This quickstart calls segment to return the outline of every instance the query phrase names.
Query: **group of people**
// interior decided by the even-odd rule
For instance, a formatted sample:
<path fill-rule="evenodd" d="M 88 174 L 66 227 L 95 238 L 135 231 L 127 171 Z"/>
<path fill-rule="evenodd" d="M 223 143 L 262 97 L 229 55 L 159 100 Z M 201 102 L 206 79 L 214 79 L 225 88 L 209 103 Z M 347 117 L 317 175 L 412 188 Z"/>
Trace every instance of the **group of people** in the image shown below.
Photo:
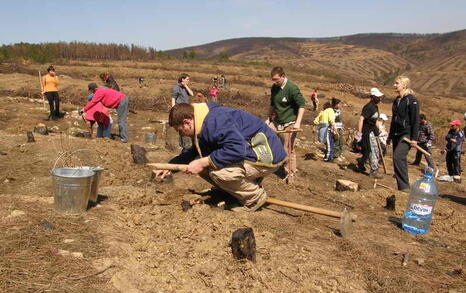
<path fill-rule="evenodd" d="M 186 173 L 199 175 L 216 187 L 234 196 L 242 205 L 241 210 L 255 211 L 266 202 L 267 194 L 261 183 L 264 177 L 273 173 L 287 162 L 284 169 L 288 176 L 293 176 L 296 171 L 296 156 L 295 152 L 296 130 L 300 129 L 305 110 L 305 100 L 298 86 L 289 80 L 282 67 L 274 67 L 271 72 L 270 110 L 265 121 L 246 112 L 220 106 L 215 101 L 209 102 L 201 93 L 195 96 L 190 87 L 190 75 L 182 74 L 173 88 L 172 107 L 169 114 L 169 125 L 179 132 L 182 152 L 169 162 L 174 163 L 188 163 Z M 370 102 L 364 106 L 359 119 L 357 137 L 360 141 L 363 155 L 358 161 L 359 170 L 364 171 L 366 161 L 370 162 L 370 175 L 377 178 L 380 158 L 385 152 L 387 145 L 393 144 L 393 161 L 398 190 L 409 190 L 407 155 L 410 148 L 417 145 L 430 152 L 434 137 L 431 125 L 420 111 L 419 103 L 409 86 L 410 82 L 406 76 L 400 76 L 395 81 L 394 87 L 398 94 L 392 105 L 392 119 L 389 132 L 384 129 L 384 122 L 388 120 L 387 115 L 379 112 L 378 105 L 385 95 L 376 88 L 371 89 Z M 113 124 L 107 109 L 117 109 L 121 141 L 128 142 L 127 118 L 129 98 L 119 91 L 119 87 L 111 76 L 103 74 L 101 78 L 106 84 L 105 88 L 93 83 L 88 85 L 89 94 L 87 103 L 83 110 L 86 120 L 97 122 L 101 128 L 97 136 L 109 136 L 108 128 Z M 324 161 L 331 163 L 338 154 L 338 145 L 343 146 L 342 132 L 343 128 L 340 108 L 341 100 L 333 98 L 317 116 L 314 122 L 318 128 L 318 139 L 326 145 Z M 447 142 L 446 156 L 449 174 L 460 175 L 460 156 L 464 136 L 459 119 L 450 123 L 451 129 L 446 138 Z M 157 175 L 163 177 L 168 174 L 169 170 L 158 170 Z M 422 155 L 418 154 L 413 164 L 419 164 Z M 58 89 L 51 87 L 44 87 L 47 93 Z M 44 76 L 46 83 L 53 79 Z M 433 161 L 428 160 L 429 166 L 433 166 Z"/>
<path fill-rule="evenodd" d="M 434 162 L 431 156 L 433 142 L 435 138 L 432 125 L 427 119 L 426 114 L 420 114 L 420 106 L 410 87 L 410 80 L 405 76 L 400 76 L 395 79 L 394 87 L 398 95 L 392 104 L 392 119 L 388 136 L 382 122 L 387 120 L 387 116 L 379 111 L 378 106 L 385 95 L 376 88 L 371 89 L 371 101 L 363 107 L 358 126 L 357 140 L 361 141 L 362 151 L 362 156 L 357 162 L 358 171 L 366 172 L 365 164 L 369 159 L 370 171 L 370 176 L 376 178 L 382 178 L 378 172 L 380 159 L 385 153 L 386 145 L 393 144 L 393 162 L 398 189 L 407 192 L 410 187 L 409 182 L 407 156 L 411 147 L 418 147 L 431 155 L 425 155 L 428 166 L 434 170 Z M 461 120 L 455 120 L 450 123 L 450 130 L 445 138 L 446 142 L 446 160 L 449 176 L 459 177 L 461 173 L 460 160 L 464 135 L 460 128 Z M 419 165 L 423 154 L 418 148 L 413 165 Z"/>
<path fill-rule="evenodd" d="M 255 211 L 261 207 L 267 201 L 267 194 L 261 183 L 264 177 L 273 173 L 282 166 L 288 157 L 289 162 L 287 170 L 290 174 L 296 167 L 296 157 L 293 149 L 289 155 L 285 150 L 284 145 L 293 145 L 296 137 L 296 131 L 289 135 L 277 135 L 276 130 L 299 129 L 303 118 L 305 102 L 299 88 L 286 77 L 284 70 L 280 67 L 274 67 L 271 72 L 271 77 L 273 84 L 271 90 L 270 109 L 268 119 L 264 121 L 253 115 L 241 110 L 223 107 L 214 102 L 202 103 L 177 103 L 174 96 L 174 105 L 169 112 L 169 125 L 179 132 L 181 137 L 189 137 L 192 141 L 191 147 L 185 149 L 177 156 L 170 160 L 170 163 L 183 163 L 188 164 L 185 173 L 190 174 L 197 174 L 214 186 L 232 195 L 240 202 L 241 206 L 232 210 Z M 188 84 L 187 75 L 182 75 L 178 83 L 182 89 L 181 95 L 191 95 Z M 158 170 L 156 175 L 163 178 L 169 174 L 169 170 Z"/>
<path fill-rule="evenodd" d="M 90 123 L 90 135 L 93 136 L 93 126 L 96 122 L 98 124 L 96 137 L 111 137 L 111 131 L 113 122 L 108 109 L 116 109 L 118 116 L 119 135 L 122 142 L 128 142 L 127 118 L 128 114 L 128 97 L 120 92 L 120 88 L 114 78 L 109 73 L 102 73 L 99 77 L 106 86 L 98 87 L 96 83 L 89 83 L 88 88 L 87 105 L 80 111 L 84 119 Z M 60 112 L 60 100 L 58 90 L 59 80 L 55 70 L 54 66 L 49 66 L 47 70 L 48 73 L 42 77 L 41 82 L 42 94 L 48 99 L 50 110 L 47 120 L 55 120 L 63 117 L 65 115 Z"/>
<path fill-rule="evenodd" d="M 305 101 L 298 87 L 288 79 L 282 67 L 274 67 L 271 72 L 272 84 L 270 98 L 270 108 L 268 118 L 264 121 L 244 111 L 222 107 L 213 102 L 205 103 L 175 103 L 169 114 L 169 125 L 179 132 L 181 137 L 189 137 L 193 144 L 170 161 L 170 163 L 187 163 L 186 173 L 199 175 L 214 186 L 234 196 L 242 205 L 241 210 L 255 211 L 266 202 L 267 194 L 261 184 L 263 177 L 273 173 L 287 161 L 286 173 L 291 176 L 296 170 L 296 157 L 294 145 L 297 132 L 291 130 L 300 128 L 305 109 Z M 410 87 L 410 80 L 404 76 L 399 76 L 395 81 L 394 87 L 398 95 L 392 104 L 392 119 L 389 131 L 385 129 L 385 123 L 388 119 L 387 115 L 379 112 L 378 105 L 385 96 L 378 88 L 371 89 L 369 103 L 364 106 L 359 119 L 357 136 L 362 146 L 362 156 L 358 161 L 358 170 L 365 171 L 365 162 L 370 161 L 370 176 L 377 178 L 381 176 L 378 172 L 380 157 L 386 153 L 387 145 L 393 144 L 393 161 L 398 190 L 409 190 L 407 155 L 411 147 L 418 146 L 430 152 L 434 137 L 431 125 L 420 111 L 419 103 Z M 343 127 L 340 108 L 341 100 L 333 98 L 318 115 L 314 121 L 318 128 L 318 140 L 326 144 L 324 161 L 331 162 L 335 157 L 335 144 L 342 135 Z M 450 123 L 451 129 L 447 136 L 447 162 L 449 173 L 460 173 L 459 160 L 464 134 L 460 128 L 460 121 L 456 120 Z M 169 170 L 157 170 L 157 176 L 163 177 L 169 174 Z M 417 153 L 413 164 L 419 164 L 421 153 Z M 189 88 L 185 86 L 185 95 L 191 95 Z M 317 93 L 313 109 L 317 110 Z M 284 148 L 291 146 L 287 154 Z M 429 159 L 428 164 L 433 166 L 433 162 Z"/>

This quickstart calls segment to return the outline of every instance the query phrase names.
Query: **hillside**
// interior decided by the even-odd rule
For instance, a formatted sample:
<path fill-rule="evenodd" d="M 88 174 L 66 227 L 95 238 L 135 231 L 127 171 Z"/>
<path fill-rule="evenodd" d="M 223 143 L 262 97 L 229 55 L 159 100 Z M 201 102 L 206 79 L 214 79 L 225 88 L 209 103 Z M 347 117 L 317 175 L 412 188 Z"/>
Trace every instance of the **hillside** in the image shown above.
<path fill-rule="evenodd" d="M 376 84 L 390 84 L 394 76 L 400 73 L 406 73 L 412 77 L 415 90 L 425 93 L 433 93 L 446 96 L 465 97 L 465 86 L 466 82 L 465 67 L 466 47 L 466 29 L 450 33 L 421 35 L 415 34 L 361 34 L 331 38 L 244 38 L 224 40 L 202 45 L 166 51 L 166 53 L 175 56 L 182 56 L 188 52 L 193 52 L 197 58 L 220 58 L 238 61 L 271 63 L 283 65 L 288 68 L 293 67 L 307 68 L 313 73 L 330 77 L 338 81 Z"/>
<path fill-rule="evenodd" d="M 86 100 L 88 82 L 99 82 L 99 74 L 106 71 L 112 73 L 124 93 L 130 97 L 129 129 L 130 143 L 144 147 L 149 162 L 164 162 L 178 154 L 178 134 L 170 127 L 166 133 L 160 121 L 166 119 L 171 89 L 181 71 L 190 73 L 192 91 L 207 93 L 214 75 L 225 74 L 229 82 L 229 91 L 220 90 L 218 101 L 225 106 L 244 109 L 264 119 L 268 111 L 270 95 L 269 65 L 193 60 L 168 59 L 153 62 L 68 60 L 54 64 L 60 79 L 61 110 L 68 112 L 63 119 L 44 121 L 48 114 L 42 103 L 37 73 L 46 66 L 33 63 L 0 64 L 0 232 L 0 292 L 340 292 L 344 293 L 363 292 L 464 292 L 466 281 L 464 257 L 466 253 L 466 183 L 438 182 L 440 194 L 436 202 L 430 234 L 419 236 L 410 235 L 398 227 L 408 201 L 406 194 L 380 187 L 374 188 L 374 181 L 353 169 L 359 155 L 349 151 L 352 133 L 366 99 L 360 92 L 368 92 L 370 85 L 358 86 L 333 82 L 327 78 L 313 75 L 297 67 L 290 71 L 290 78 L 297 83 L 306 97 L 317 87 L 324 103 L 334 96 L 342 100 L 345 149 L 342 157 L 333 163 L 322 162 L 322 145 L 316 141 L 316 134 L 312 122 L 318 113 L 306 110 L 297 142 L 298 172 L 294 184 L 288 184 L 273 174 L 262 181 L 270 197 L 339 212 L 346 209 L 358 216 L 353 232 L 347 239 L 339 236 L 340 220 L 269 204 L 255 213 L 236 213 L 229 210 L 233 198 L 221 194 L 184 212 L 181 201 L 198 199 L 210 185 L 196 177 L 177 172 L 170 181 L 151 180 L 151 167 L 134 164 L 130 145 L 109 139 L 90 139 L 83 137 L 89 129 L 78 112 Z M 98 200 L 81 216 L 63 216 L 54 209 L 53 186 L 50 170 L 55 166 L 100 166 L 105 168 L 100 179 Z M 442 176 L 447 172 L 444 160 L 440 154 L 449 120 L 463 117 L 464 101 L 450 98 L 439 99 L 418 94 L 422 109 L 433 123 L 437 138 L 433 154 Z M 229 242 L 233 231 L 243 227 L 253 227 L 256 240 L 256 263 L 232 258 Z M 392 151 L 389 147 L 386 159 L 389 173 L 377 183 L 394 188 Z M 335 191 L 336 179 L 346 179 L 359 183 L 360 191 Z M 41 122 L 51 131 L 47 136 L 33 132 L 36 142 L 27 142 L 27 132 L 31 131 Z M 393 88 L 381 86 L 388 98 L 378 107 L 382 113 L 390 113 Z M 421 167 L 409 166 L 410 182 L 421 177 Z M 385 210 L 386 198 L 396 195 L 395 210 Z M 146 133 L 157 133 L 154 145 L 145 141 Z M 351 49 L 353 59 L 363 58 L 364 52 Z M 306 51 L 324 52 L 318 43 L 316 48 L 302 47 Z M 145 77 L 145 86 L 138 85 L 137 77 Z M 216 203 L 224 199 L 226 208 L 222 209 Z M 115 122 L 112 133 L 117 134 L 119 129 Z M 410 151 L 409 161 L 413 161 L 415 153 Z M 380 52 L 376 48 L 366 52 Z M 319 55 L 322 64 L 327 61 Z"/>

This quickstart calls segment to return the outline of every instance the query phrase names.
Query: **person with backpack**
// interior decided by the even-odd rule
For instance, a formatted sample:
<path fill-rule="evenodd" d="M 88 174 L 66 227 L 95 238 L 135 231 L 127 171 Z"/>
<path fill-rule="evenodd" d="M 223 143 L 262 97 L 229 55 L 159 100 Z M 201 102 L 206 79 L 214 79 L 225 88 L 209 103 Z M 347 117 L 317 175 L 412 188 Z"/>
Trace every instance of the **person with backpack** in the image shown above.
<path fill-rule="evenodd" d="M 410 88 L 410 79 L 405 76 L 398 76 L 395 80 L 394 86 L 395 90 L 398 94 L 397 98 L 393 101 L 392 110 L 392 119 L 390 127 L 389 136 L 387 143 L 389 146 L 393 142 L 393 162 L 398 190 L 409 192 L 410 187 L 408 173 L 407 155 L 411 147 L 417 146 L 419 131 L 419 118 L 420 106 L 418 100 L 415 98 L 414 93 Z M 409 143 L 402 138 L 409 138 Z"/>

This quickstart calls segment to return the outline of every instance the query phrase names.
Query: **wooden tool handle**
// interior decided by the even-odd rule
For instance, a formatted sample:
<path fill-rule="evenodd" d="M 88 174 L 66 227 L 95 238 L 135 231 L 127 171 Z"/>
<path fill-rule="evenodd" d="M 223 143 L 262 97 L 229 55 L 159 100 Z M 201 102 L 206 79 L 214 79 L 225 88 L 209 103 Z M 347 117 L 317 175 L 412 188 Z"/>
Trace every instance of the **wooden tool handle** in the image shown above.
<path fill-rule="evenodd" d="M 376 137 L 376 140 L 380 156 L 382 163 L 382 164 L 384 171 L 385 174 L 389 174 L 387 172 L 387 170 L 384 157 L 382 147 L 381 149 L 381 145 L 379 137 Z"/>
<path fill-rule="evenodd" d="M 288 133 L 297 132 L 301 132 L 304 130 L 302 129 L 290 128 L 292 129 L 279 130 L 275 132 L 278 134 Z"/>
<path fill-rule="evenodd" d="M 317 214 L 324 215 L 336 218 L 341 218 L 342 214 L 342 213 L 314 207 L 303 205 L 285 201 L 280 200 L 272 198 L 268 198 L 266 203 L 282 206 L 313 213 Z M 354 221 L 356 220 L 356 216 L 353 215 L 352 220 Z"/>
<path fill-rule="evenodd" d="M 145 165 L 153 167 L 156 169 L 161 170 L 180 171 L 185 171 L 188 165 L 184 164 L 178 164 L 160 163 L 149 163 Z"/>
<path fill-rule="evenodd" d="M 415 145 L 415 148 L 427 156 L 431 156 L 431 154 L 424 150 L 424 149 L 417 145 Z M 403 137 L 403 140 L 409 143 L 411 143 L 411 140 L 407 139 L 409 138 Z"/>

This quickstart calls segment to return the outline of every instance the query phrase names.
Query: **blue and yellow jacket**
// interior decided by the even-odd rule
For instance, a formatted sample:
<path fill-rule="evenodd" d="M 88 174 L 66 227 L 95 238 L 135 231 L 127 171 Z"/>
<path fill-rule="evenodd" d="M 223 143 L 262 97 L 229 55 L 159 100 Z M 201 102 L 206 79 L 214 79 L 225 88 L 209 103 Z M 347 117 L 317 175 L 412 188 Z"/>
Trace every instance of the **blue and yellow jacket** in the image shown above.
<path fill-rule="evenodd" d="M 208 156 L 210 163 L 213 168 L 223 168 L 235 163 L 245 162 L 258 165 L 267 166 L 276 166 L 282 163 L 286 158 L 287 154 L 279 138 L 274 131 L 259 118 L 248 113 L 240 110 L 230 108 L 222 107 L 215 103 L 211 102 L 207 103 L 192 104 L 194 108 L 195 137 L 193 146 L 169 162 L 174 163 L 187 163 L 193 160 L 197 157 L 203 157 Z"/>

